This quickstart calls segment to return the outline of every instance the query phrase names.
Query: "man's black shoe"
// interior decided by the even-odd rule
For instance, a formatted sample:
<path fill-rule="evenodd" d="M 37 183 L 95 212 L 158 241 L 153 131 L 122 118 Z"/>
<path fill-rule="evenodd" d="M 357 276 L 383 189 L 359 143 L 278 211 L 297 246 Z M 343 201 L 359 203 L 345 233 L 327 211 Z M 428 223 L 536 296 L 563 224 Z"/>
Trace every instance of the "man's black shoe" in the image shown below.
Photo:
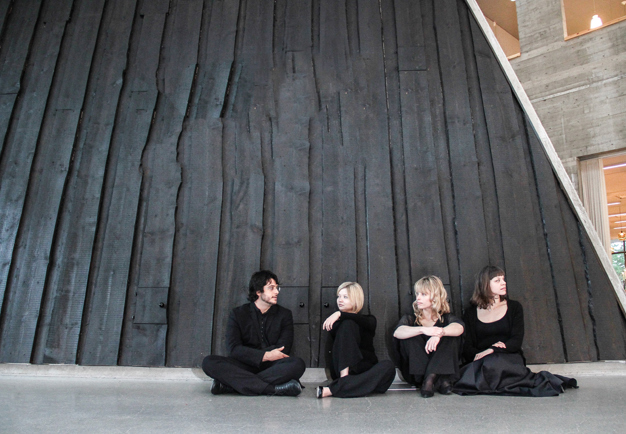
<path fill-rule="evenodd" d="M 275 387 L 275 391 L 274 395 L 277 396 L 293 396 L 293 397 L 297 396 L 302 392 L 302 388 L 300 384 L 297 380 L 291 380 L 283 384 L 274 386 Z"/>
<path fill-rule="evenodd" d="M 215 379 L 214 378 L 213 383 L 211 388 L 211 392 L 213 395 L 217 395 L 229 393 L 235 393 L 235 390 L 233 389 L 229 386 L 222 383 Z"/>

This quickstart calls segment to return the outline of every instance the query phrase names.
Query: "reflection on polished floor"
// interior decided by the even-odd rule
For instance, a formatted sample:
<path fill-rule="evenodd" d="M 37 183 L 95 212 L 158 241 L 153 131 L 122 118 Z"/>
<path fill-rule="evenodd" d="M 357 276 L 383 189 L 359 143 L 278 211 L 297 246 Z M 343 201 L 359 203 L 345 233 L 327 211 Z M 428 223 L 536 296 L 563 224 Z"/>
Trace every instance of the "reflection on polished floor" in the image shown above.
<path fill-rule="evenodd" d="M 606 370 L 593 369 L 577 376 L 581 387 L 554 398 L 480 397 L 440 396 L 424 399 L 401 383 L 395 383 L 387 394 L 354 399 L 315 399 L 315 383 L 307 383 L 303 394 L 296 398 L 282 397 L 245 397 L 234 395 L 212 396 L 209 391 L 211 380 L 195 379 L 145 380 L 134 378 L 97 378 L 14 374 L 0 369 L 0 433 L 58 432 L 67 433 L 166 433 L 240 432 L 253 433 L 276 432 L 372 433 L 417 431 L 426 433 L 451 432 L 463 433 L 486 432 L 522 433 L 533 432 L 567 433 L 571 432 L 606 433 L 623 432 L 626 421 L 623 404 L 626 393 L 626 372 L 623 362 Z M 572 374 L 571 370 L 565 372 L 552 368 L 555 373 Z"/>

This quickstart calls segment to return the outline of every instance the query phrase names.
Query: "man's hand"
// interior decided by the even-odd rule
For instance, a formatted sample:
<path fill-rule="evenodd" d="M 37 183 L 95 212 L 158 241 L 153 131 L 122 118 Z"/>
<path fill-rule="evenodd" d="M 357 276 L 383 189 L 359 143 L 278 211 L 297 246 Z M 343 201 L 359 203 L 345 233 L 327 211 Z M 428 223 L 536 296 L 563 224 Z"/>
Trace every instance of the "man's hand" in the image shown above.
<path fill-rule="evenodd" d="M 285 358 L 289 357 L 289 355 L 283 353 L 282 350 L 284 350 L 284 345 L 283 347 L 277 348 L 273 350 L 265 352 L 265 353 L 262 360 L 263 362 L 268 361 L 274 361 Z"/>

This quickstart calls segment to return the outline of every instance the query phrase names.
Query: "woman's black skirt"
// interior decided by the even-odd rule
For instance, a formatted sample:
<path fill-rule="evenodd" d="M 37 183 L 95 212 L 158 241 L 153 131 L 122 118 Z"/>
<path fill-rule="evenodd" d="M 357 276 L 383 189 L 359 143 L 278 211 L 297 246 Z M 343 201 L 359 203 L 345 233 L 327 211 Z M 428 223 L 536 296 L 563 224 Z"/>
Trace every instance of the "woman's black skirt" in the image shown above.
<path fill-rule="evenodd" d="M 557 396 L 569 387 L 577 388 L 577 383 L 575 379 L 553 374 L 546 371 L 534 373 L 524 365 L 523 359 L 520 354 L 499 353 L 492 353 L 461 368 L 459 381 L 454 384 L 453 392 L 462 395 L 476 395 L 480 394 L 493 395 L 538 397 Z"/>

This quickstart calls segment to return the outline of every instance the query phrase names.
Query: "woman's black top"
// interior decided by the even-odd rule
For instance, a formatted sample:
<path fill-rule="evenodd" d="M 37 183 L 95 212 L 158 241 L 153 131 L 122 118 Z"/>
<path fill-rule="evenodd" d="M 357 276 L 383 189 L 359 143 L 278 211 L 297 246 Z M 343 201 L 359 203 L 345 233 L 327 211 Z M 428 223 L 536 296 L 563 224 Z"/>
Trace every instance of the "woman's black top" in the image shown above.
<path fill-rule="evenodd" d="M 466 363 L 473 361 L 476 354 L 489 348 L 493 348 L 494 352 L 515 353 L 523 354 L 521 348 L 524 335 L 524 321 L 522 305 L 518 302 L 513 300 L 507 300 L 507 311 L 501 319 L 490 323 L 484 323 L 477 319 L 477 306 L 472 306 L 466 312 L 464 318 L 466 326 L 464 336 L 464 344 L 463 355 Z M 506 348 L 491 347 L 499 341 L 505 344 Z"/>

